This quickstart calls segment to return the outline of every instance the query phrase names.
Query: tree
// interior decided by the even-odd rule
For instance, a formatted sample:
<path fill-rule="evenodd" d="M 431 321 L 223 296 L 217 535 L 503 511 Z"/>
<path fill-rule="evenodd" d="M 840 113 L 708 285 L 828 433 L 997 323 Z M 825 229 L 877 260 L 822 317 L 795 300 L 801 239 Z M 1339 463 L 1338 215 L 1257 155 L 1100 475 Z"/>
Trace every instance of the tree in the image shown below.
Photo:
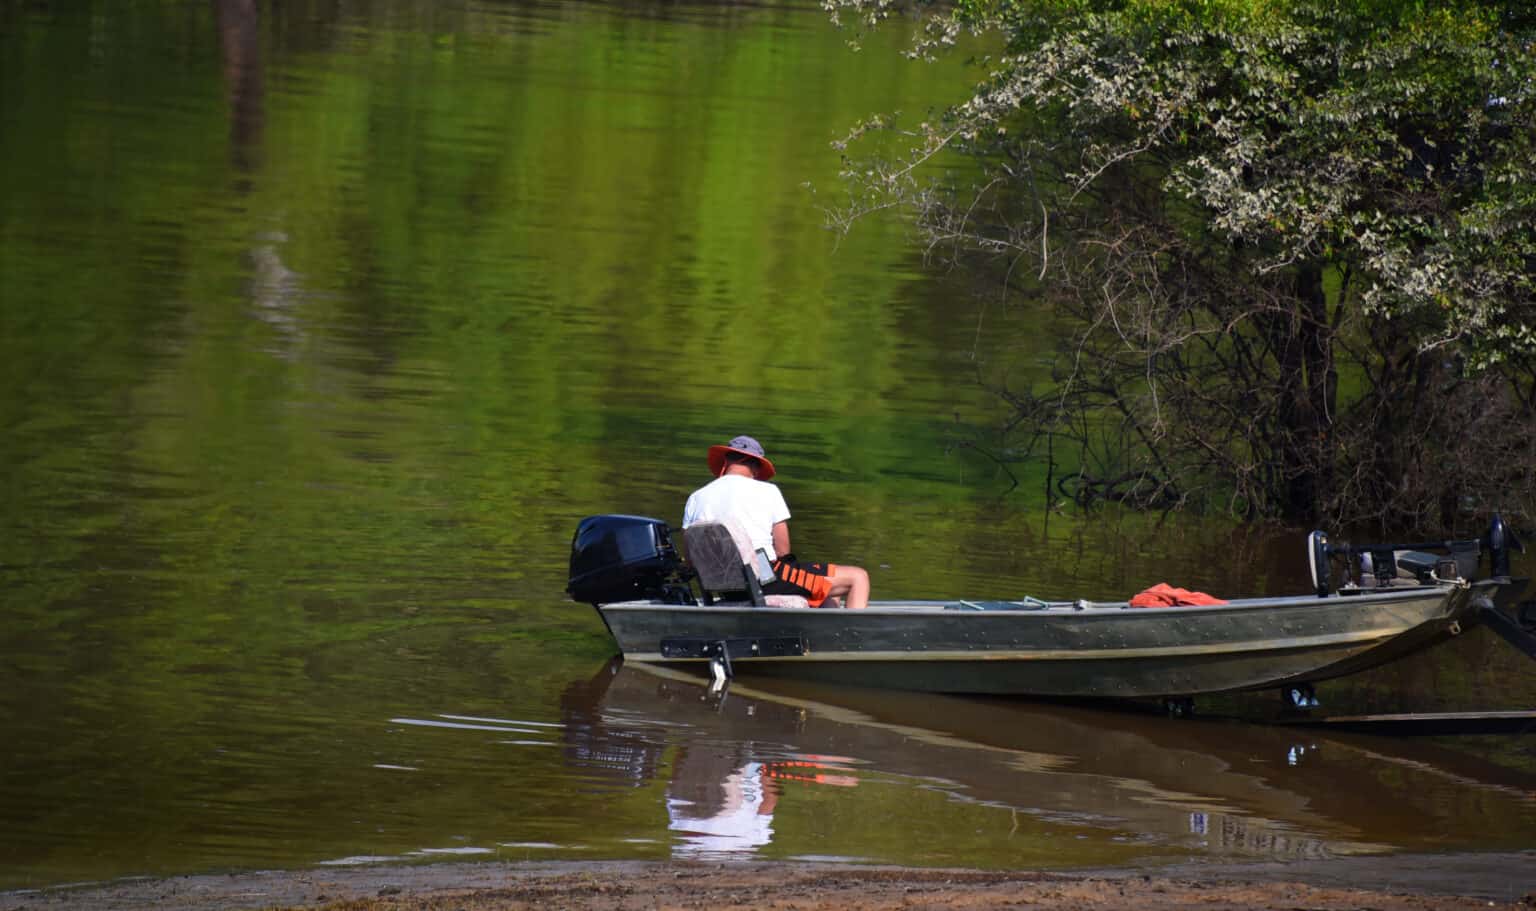
<path fill-rule="evenodd" d="M 928 38 L 915 53 L 936 53 L 966 31 L 1001 36 L 1004 46 L 971 96 L 914 128 L 881 118 L 853 130 L 852 148 L 878 130 L 904 138 L 904 153 L 847 167 L 854 201 L 834 218 L 845 230 L 874 208 L 907 206 L 934 257 L 992 272 L 1006 292 L 1049 299 L 1072 326 L 1047 386 L 998 390 L 1010 404 L 1014 451 L 1036 458 L 1043 442 L 1074 455 L 1053 468 L 1059 489 L 1083 502 L 1106 496 L 1146 506 L 1216 505 L 1245 516 L 1428 529 L 1449 526 L 1464 503 L 1536 516 L 1536 61 L 1532 15 L 1513 4 L 1401 0 L 967 0 L 928 14 Z M 828 9 L 875 23 L 893 10 L 887 0 L 827 0 Z M 976 163 L 964 181 L 939 166 L 958 154 Z"/>

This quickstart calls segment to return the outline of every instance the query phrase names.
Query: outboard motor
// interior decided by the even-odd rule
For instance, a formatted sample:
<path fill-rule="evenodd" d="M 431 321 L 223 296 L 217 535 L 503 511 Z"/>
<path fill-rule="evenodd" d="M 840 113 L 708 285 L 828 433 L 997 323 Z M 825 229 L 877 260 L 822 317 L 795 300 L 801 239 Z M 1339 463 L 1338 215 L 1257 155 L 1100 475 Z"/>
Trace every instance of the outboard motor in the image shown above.
<path fill-rule="evenodd" d="M 583 518 L 573 537 L 567 590 L 574 600 L 595 604 L 631 600 L 656 599 L 678 604 L 694 603 L 689 581 L 689 571 L 671 541 L 668 525 L 659 520 L 631 515 L 600 515 Z"/>

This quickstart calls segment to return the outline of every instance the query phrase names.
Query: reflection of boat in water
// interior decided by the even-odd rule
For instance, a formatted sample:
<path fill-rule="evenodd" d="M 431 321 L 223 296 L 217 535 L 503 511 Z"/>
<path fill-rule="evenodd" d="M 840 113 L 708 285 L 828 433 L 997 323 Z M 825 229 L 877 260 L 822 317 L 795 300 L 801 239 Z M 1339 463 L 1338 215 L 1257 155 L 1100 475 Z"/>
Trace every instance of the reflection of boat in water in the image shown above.
<path fill-rule="evenodd" d="M 1490 836 L 1519 848 L 1536 836 L 1536 778 L 1423 744 L 1331 736 L 1225 722 L 1169 723 L 1154 716 L 1084 708 L 775 682 L 767 689 L 734 683 L 722 693 L 684 672 L 615 663 L 572 691 L 566 705 L 567 762 L 637 787 L 664 780 L 675 853 L 804 853 L 817 842 L 797 806 L 815 804 L 818 828 L 835 819 L 840 853 L 896 862 L 943 861 L 942 847 L 915 837 L 896 857 L 882 833 L 894 827 L 929 828 L 935 800 L 964 817 L 962 840 L 968 864 L 1063 863 L 1063 849 L 1081 866 L 1149 855 L 1301 857 L 1419 849 L 1494 848 Z M 751 775 L 760 791 L 740 793 Z M 894 719 L 933 719 L 918 725 Z M 616 748 L 629 760 L 611 761 Z"/>
<path fill-rule="evenodd" d="M 755 560 L 725 526 L 704 526 L 714 537 L 688 532 L 693 561 L 686 564 L 671 545 L 668 527 L 657 520 L 626 516 L 594 516 L 582 521 L 573 542 L 569 586 L 574 599 L 592 602 L 627 660 L 713 668 L 722 677 L 734 672 L 933 692 L 1108 698 L 1189 696 L 1277 687 L 1293 693 L 1296 706 L 1306 707 L 1310 683 L 1366 670 L 1439 643 L 1518 593 L 1508 576 L 1468 583 L 1476 567 L 1479 542 L 1443 558 L 1390 545 L 1332 549 L 1319 533 L 1310 540 L 1315 592 L 1302 596 L 1239 599 L 1207 605 L 1134 609 L 1127 603 L 962 600 L 877 602 L 860 611 L 815 610 L 801 606 L 769 607 L 759 588 Z M 1341 553 L 1358 561 L 1345 586 L 1332 590 L 1329 559 Z"/>

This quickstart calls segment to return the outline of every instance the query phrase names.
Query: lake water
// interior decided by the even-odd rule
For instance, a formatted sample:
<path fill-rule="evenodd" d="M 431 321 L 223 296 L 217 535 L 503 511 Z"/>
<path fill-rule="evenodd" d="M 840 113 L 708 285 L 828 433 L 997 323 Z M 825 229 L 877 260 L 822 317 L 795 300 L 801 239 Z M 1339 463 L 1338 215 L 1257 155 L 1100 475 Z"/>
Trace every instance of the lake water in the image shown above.
<path fill-rule="evenodd" d="M 932 274 L 901 225 L 874 219 L 844 239 L 826 231 L 823 208 L 839 198 L 837 138 L 862 116 L 899 109 L 917 118 L 967 86 L 965 62 L 907 63 L 900 34 L 870 36 L 858 54 L 812 5 L 561 2 L 143 2 L 0 0 L 0 752 L 0 890 L 133 875 L 443 858 L 819 857 L 895 863 L 1063 867 L 1168 859 L 1527 847 L 1536 842 L 1536 748 L 1530 735 L 1431 742 L 1313 734 L 1225 721 L 1172 722 L 1131 712 L 778 685 L 712 696 L 693 680 L 608 664 L 613 648 L 592 610 L 563 600 L 568 539 L 582 515 L 625 511 L 677 520 L 712 443 L 750 432 L 766 443 L 793 511 L 798 552 L 868 566 L 878 597 L 1122 597 L 1157 580 L 1223 593 L 1298 592 L 1306 574 L 1299 533 L 1236 528 L 1225 522 L 1051 510 L 1040 466 L 995 467 L 997 404 L 976 376 L 1022 383 L 1049 365 L 1049 321 L 1026 303 L 990 301 L 957 276 Z M 1331 706 L 1361 709 L 1530 708 L 1536 701 L 1530 663 L 1481 630 L 1427 655 L 1320 691 Z M 1220 707 L 1245 716 L 1277 701 L 1268 695 Z"/>

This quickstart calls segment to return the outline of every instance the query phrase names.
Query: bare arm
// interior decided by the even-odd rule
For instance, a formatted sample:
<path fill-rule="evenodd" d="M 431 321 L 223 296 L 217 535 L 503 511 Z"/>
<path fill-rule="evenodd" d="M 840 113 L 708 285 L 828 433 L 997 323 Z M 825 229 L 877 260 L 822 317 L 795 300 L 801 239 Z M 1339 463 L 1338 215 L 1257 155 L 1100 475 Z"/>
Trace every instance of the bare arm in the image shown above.
<path fill-rule="evenodd" d="M 774 524 L 772 531 L 772 541 L 775 553 L 780 558 L 792 552 L 787 521 L 782 521 Z"/>

